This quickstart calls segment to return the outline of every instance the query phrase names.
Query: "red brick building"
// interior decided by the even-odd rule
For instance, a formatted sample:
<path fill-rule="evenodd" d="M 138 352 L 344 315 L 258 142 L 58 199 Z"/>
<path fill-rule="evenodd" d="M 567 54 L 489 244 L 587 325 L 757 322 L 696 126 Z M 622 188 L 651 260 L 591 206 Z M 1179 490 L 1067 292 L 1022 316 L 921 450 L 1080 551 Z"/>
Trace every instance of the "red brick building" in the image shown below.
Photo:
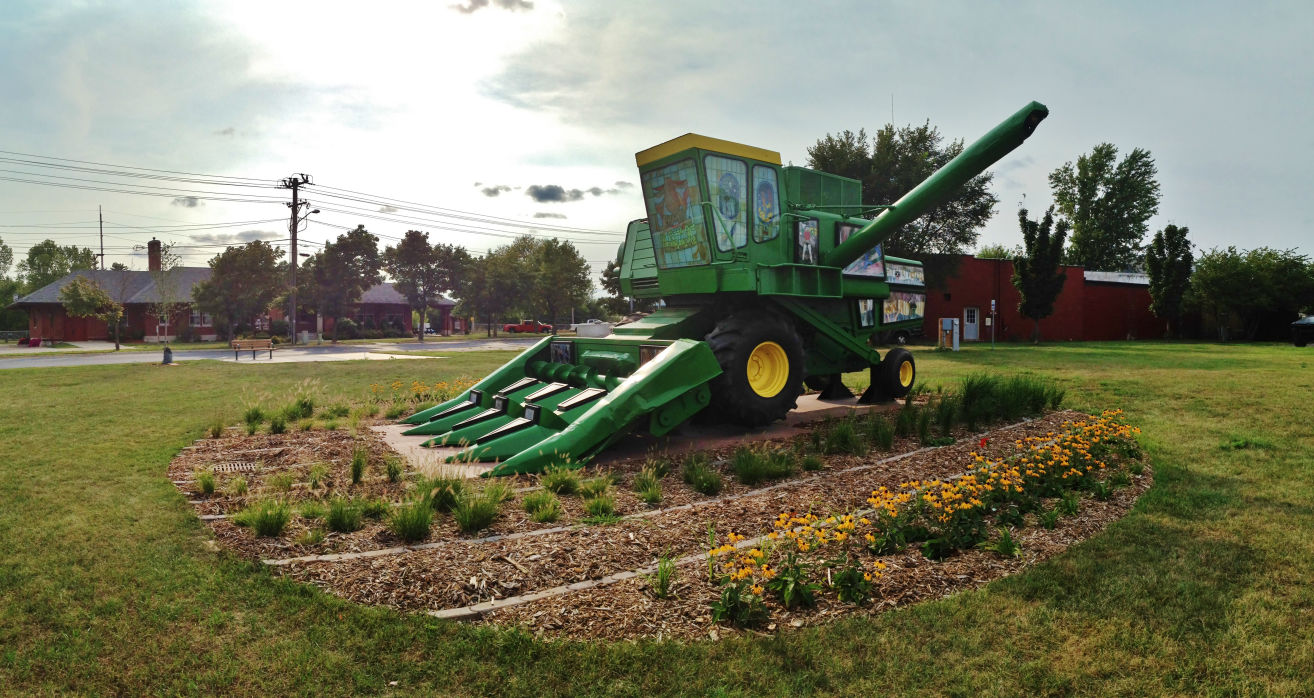
<path fill-rule="evenodd" d="M 1011 261 L 960 256 L 927 260 L 928 282 L 924 335 L 931 338 L 937 335 L 940 318 L 959 318 L 962 341 L 1025 341 L 1031 337 L 1034 322 L 1018 313 L 1019 295 L 1011 280 L 1014 269 Z M 1143 274 L 1086 271 L 1079 266 L 1065 266 L 1066 281 L 1050 316 L 1039 323 L 1043 340 L 1114 340 L 1159 338 L 1164 335 L 1165 324 L 1149 311 L 1148 277 Z M 994 323 L 990 323 L 992 299 L 995 303 Z"/>

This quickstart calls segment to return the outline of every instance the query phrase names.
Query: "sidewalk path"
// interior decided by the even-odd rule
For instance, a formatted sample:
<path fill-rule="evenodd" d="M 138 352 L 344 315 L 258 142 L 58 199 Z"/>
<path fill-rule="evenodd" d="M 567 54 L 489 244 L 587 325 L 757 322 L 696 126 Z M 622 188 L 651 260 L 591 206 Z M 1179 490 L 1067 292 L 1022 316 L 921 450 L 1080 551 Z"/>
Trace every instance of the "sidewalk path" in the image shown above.
<path fill-rule="evenodd" d="M 267 352 L 252 362 L 249 351 L 237 362 L 244 364 L 267 364 L 271 363 L 429 358 L 391 353 L 401 351 L 455 352 L 489 350 L 522 350 L 538 339 L 508 339 L 492 341 L 479 339 L 419 343 L 411 342 L 334 345 L 329 344 L 275 349 L 272 361 Z M 96 353 L 72 353 L 87 352 L 88 348 L 70 349 L 31 349 L 31 354 L 6 353 L 0 356 L 0 370 L 16 368 L 39 368 L 140 363 L 159 363 L 162 359 L 162 351 L 146 351 L 142 350 L 114 352 L 110 343 L 109 350 Z M 232 349 L 180 350 L 173 351 L 173 360 L 178 363 L 197 360 L 235 361 Z M 91 345 L 93 350 L 99 349 L 98 342 L 77 343 Z"/>

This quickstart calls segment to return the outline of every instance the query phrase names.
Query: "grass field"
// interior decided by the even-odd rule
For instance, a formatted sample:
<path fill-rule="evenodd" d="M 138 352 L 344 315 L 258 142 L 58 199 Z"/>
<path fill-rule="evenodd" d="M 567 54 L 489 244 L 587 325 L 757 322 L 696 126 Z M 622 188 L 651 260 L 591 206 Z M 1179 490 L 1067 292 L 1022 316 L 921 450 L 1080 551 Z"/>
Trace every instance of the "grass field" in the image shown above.
<path fill-rule="evenodd" d="M 246 365 L 205 362 L 0 371 L 0 446 L 0 693 L 173 693 L 708 694 L 1165 694 L 1314 694 L 1314 535 L 1314 434 L 1309 427 L 1314 381 L 1314 350 L 1278 345 L 1109 343 L 971 348 L 957 354 L 916 352 L 921 381 L 948 386 L 971 372 L 1030 372 L 1054 377 L 1067 391 L 1067 406 L 1091 411 L 1120 406 L 1138 427 L 1156 469 L 1157 483 L 1125 520 L 1044 565 L 976 591 L 868 619 L 853 619 L 814 629 L 718 642 L 593 644 L 539 640 L 519 632 L 482 629 L 352 605 L 209 548 L 205 529 L 164 474 L 168 461 L 221 413 L 236 423 L 243 395 L 282 395 L 302 378 L 317 377 L 328 393 L 363 399 L 371 382 L 476 378 L 511 355 L 505 352 L 466 353 L 435 361 Z"/>

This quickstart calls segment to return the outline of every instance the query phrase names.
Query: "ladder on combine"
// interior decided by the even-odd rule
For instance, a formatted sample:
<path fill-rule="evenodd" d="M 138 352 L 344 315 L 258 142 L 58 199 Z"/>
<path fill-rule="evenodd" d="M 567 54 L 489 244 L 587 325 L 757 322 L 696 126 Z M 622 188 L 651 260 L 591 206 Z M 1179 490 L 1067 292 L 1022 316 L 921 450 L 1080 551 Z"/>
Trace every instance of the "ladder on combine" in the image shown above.
<path fill-rule="evenodd" d="M 460 447 L 462 451 L 445 459 L 451 463 L 496 462 L 489 476 L 536 472 L 554 464 L 582 464 L 629 431 L 642 427 L 654 435 L 664 435 L 710 403 L 709 381 L 722 371 L 706 343 L 688 339 L 666 340 L 625 340 L 612 337 L 602 341 L 579 338 L 546 338 L 497 370 L 458 397 L 408 417 L 403 423 L 415 425 L 404 434 L 432 436 L 423 445 Z"/>

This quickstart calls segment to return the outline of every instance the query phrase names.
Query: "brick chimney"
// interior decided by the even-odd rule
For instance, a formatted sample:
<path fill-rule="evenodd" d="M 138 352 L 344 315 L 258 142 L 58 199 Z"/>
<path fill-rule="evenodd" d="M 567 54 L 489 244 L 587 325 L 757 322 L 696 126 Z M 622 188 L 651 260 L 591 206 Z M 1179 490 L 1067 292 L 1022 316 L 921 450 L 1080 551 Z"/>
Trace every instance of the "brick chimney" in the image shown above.
<path fill-rule="evenodd" d="M 153 237 L 148 244 L 148 267 L 149 271 L 161 271 L 161 257 L 162 243 Z"/>

